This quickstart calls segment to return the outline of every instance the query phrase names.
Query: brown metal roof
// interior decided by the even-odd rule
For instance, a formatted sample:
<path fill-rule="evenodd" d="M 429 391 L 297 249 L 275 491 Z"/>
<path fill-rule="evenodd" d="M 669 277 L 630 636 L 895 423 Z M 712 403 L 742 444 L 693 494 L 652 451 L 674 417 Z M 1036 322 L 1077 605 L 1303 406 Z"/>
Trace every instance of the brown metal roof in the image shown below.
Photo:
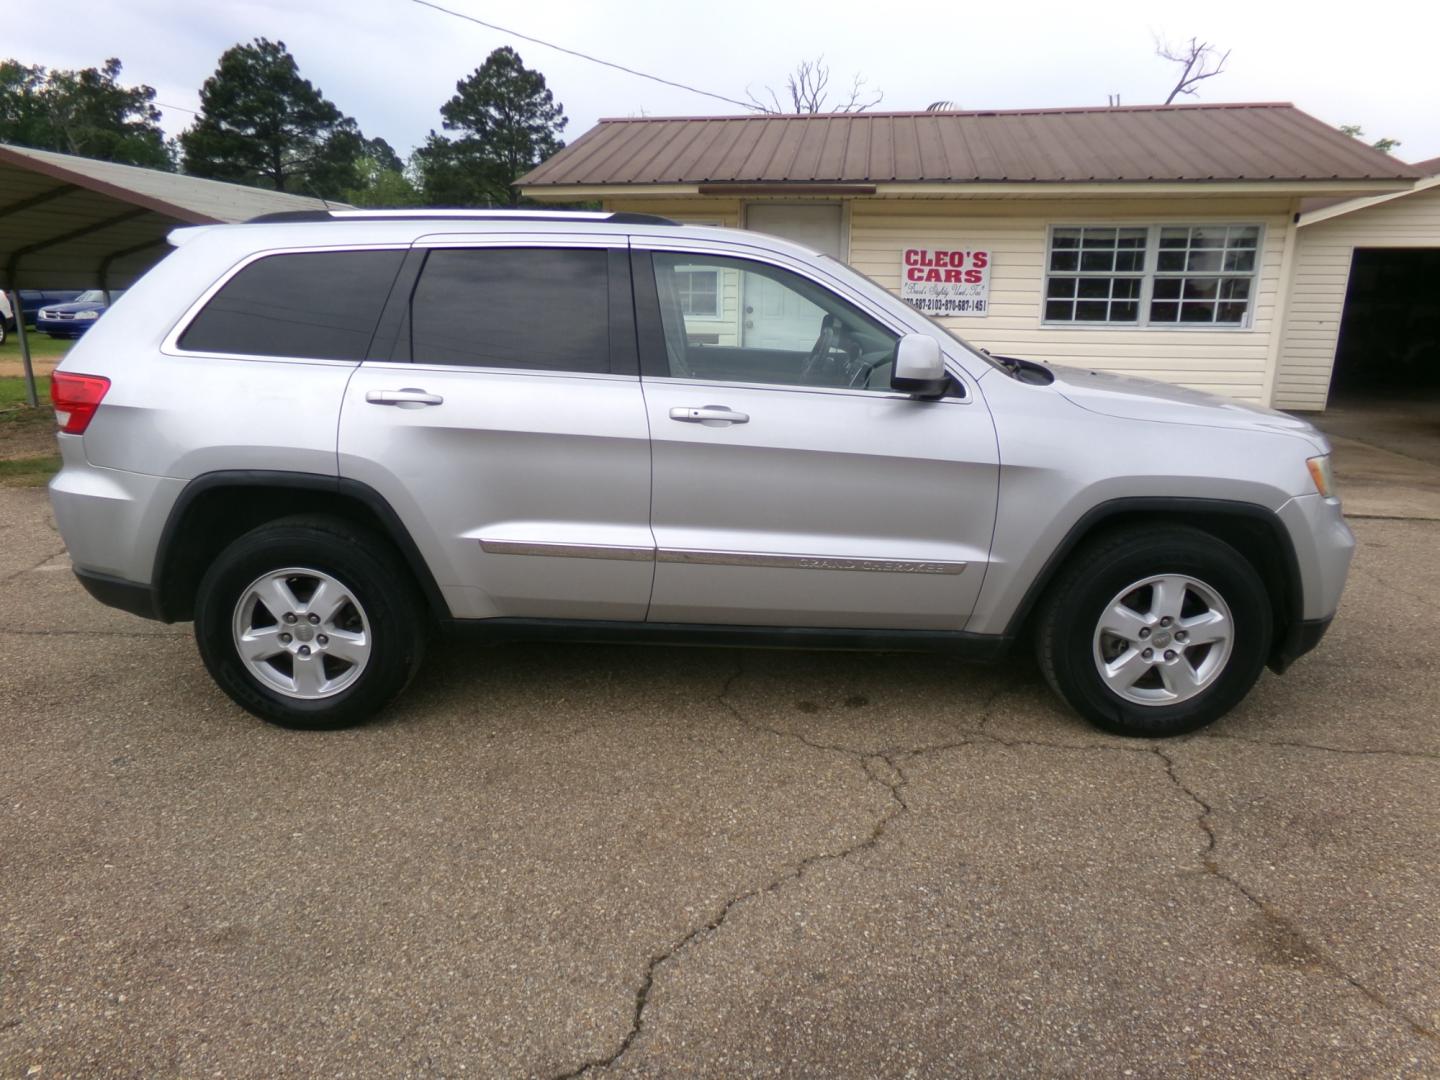
<path fill-rule="evenodd" d="M 1423 161 L 1412 163 L 1412 167 L 1426 177 L 1440 175 L 1440 157 L 1434 157 Z"/>
<path fill-rule="evenodd" d="M 966 112 L 871 113 L 607 119 L 523 177 L 519 184 L 531 188 L 574 185 L 821 183 L 1361 180 L 1414 179 L 1419 172 L 1287 104 L 1271 103 Z"/>

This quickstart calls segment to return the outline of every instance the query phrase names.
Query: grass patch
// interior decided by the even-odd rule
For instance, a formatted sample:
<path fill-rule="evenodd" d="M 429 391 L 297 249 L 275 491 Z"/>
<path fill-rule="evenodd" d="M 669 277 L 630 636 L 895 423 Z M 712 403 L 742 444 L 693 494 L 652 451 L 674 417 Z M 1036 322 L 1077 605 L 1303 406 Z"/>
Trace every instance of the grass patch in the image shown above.
<path fill-rule="evenodd" d="M 0 460 L 0 487 L 43 487 L 60 468 L 61 460 L 58 454 L 43 455 L 5 460 Z"/>
<path fill-rule="evenodd" d="M 0 421 L 17 419 L 11 414 L 37 412 L 49 416 L 49 379 L 37 377 L 37 390 L 40 404 L 40 408 L 36 410 L 29 409 L 26 402 L 25 381 L 22 376 L 0 376 Z"/>
<path fill-rule="evenodd" d="M 60 339 L 52 338 L 47 335 L 31 331 L 28 336 L 32 360 L 60 360 L 75 343 L 74 339 Z M 0 345 L 0 362 L 11 361 L 19 364 L 22 359 L 18 336 L 13 330 L 7 330 L 6 341 Z"/>

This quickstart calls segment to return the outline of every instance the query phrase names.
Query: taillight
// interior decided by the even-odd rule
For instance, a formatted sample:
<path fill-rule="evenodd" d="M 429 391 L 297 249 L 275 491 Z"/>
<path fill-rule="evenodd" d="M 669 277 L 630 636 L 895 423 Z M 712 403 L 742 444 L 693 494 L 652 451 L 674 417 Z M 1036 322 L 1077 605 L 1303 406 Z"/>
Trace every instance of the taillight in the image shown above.
<path fill-rule="evenodd" d="M 51 374 L 51 398 L 60 432 L 72 434 L 82 434 L 89 424 L 110 386 L 110 380 L 106 377 L 65 373 L 57 371 Z"/>

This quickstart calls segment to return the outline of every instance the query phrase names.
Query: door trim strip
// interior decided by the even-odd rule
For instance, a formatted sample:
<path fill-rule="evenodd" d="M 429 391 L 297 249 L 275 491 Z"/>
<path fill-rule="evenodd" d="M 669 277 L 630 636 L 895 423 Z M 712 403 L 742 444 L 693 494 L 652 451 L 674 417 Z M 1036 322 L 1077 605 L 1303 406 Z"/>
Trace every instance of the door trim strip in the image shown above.
<path fill-rule="evenodd" d="M 674 564 L 741 566 L 842 571 L 951 575 L 959 575 L 969 564 L 962 561 L 930 560 L 909 560 L 839 557 L 809 554 L 765 553 L 705 549 L 655 548 L 624 545 L 580 544 L 539 541 L 517 541 L 482 537 L 480 544 L 485 553 L 496 554 L 631 561 L 655 561 Z"/>
<path fill-rule="evenodd" d="M 598 559 L 624 561 L 652 561 L 654 557 L 654 548 L 645 546 L 578 544 L 538 541 L 517 541 L 483 538 L 479 541 L 484 552 L 496 554 Z"/>
<path fill-rule="evenodd" d="M 729 565 L 824 570 L 953 575 L 961 574 L 967 567 L 967 562 L 934 560 L 929 561 L 841 557 L 808 554 L 766 553 L 694 549 L 659 549 L 656 556 L 659 562 L 699 565 Z"/>

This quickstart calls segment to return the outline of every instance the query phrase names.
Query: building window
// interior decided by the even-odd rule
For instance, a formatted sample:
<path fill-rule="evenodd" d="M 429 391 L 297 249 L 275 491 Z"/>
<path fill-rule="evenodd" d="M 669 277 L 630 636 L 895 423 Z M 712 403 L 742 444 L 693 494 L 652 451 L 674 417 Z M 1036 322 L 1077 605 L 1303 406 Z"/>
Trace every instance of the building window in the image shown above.
<path fill-rule="evenodd" d="M 680 266 L 673 271 L 673 279 L 682 314 L 687 317 L 716 318 L 720 317 L 720 276 L 717 270 Z"/>
<path fill-rule="evenodd" d="M 1054 227 L 1050 237 L 1043 318 L 1048 323 L 1130 326 L 1248 326 L 1253 302 L 1261 229 L 1255 225 L 1160 225 L 1145 227 Z"/>
<path fill-rule="evenodd" d="M 1244 326 L 1248 314 L 1258 251 L 1259 233 L 1258 226 L 1196 226 L 1192 227 L 1161 227 L 1159 234 L 1156 268 L 1149 318 L 1152 323 L 1216 324 L 1231 326 Z"/>

